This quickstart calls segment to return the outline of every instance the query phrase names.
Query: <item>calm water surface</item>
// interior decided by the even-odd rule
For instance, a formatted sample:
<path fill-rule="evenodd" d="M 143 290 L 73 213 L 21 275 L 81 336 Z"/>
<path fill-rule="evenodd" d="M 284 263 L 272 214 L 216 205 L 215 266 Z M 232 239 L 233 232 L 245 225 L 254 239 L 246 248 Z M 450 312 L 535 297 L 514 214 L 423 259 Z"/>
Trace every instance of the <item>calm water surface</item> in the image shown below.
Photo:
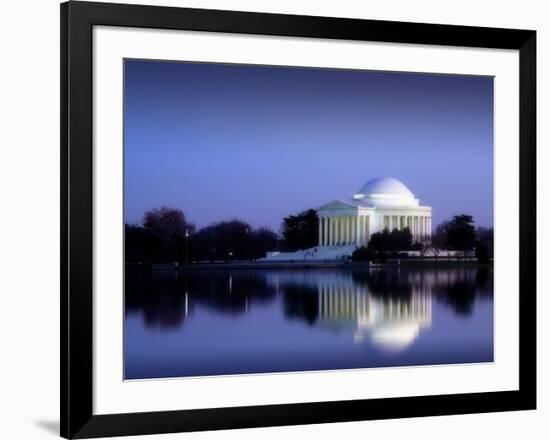
<path fill-rule="evenodd" d="M 493 269 L 465 267 L 441 268 L 405 268 L 363 269 L 287 269 L 205 270 L 153 272 L 128 271 L 126 276 L 125 363 L 126 379 L 377 367 L 478 362 L 491 362 L 493 358 Z"/>

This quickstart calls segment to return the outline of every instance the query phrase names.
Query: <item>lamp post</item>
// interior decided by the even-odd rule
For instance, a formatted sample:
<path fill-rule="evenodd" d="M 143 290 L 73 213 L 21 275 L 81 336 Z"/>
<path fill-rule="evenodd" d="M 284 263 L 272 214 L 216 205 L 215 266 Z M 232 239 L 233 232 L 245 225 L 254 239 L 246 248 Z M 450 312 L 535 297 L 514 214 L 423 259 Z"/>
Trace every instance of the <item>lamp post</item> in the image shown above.
<path fill-rule="evenodd" d="M 245 248 L 244 257 L 251 260 L 252 259 L 250 249 L 250 233 L 249 228 L 246 228 L 245 231 L 246 237 L 245 244 Z"/>
<path fill-rule="evenodd" d="M 189 262 L 188 241 L 189 243 L 189 230 L 190 229 L 186 228 L 185 235 L 185 261 L 187 265 Z"/>

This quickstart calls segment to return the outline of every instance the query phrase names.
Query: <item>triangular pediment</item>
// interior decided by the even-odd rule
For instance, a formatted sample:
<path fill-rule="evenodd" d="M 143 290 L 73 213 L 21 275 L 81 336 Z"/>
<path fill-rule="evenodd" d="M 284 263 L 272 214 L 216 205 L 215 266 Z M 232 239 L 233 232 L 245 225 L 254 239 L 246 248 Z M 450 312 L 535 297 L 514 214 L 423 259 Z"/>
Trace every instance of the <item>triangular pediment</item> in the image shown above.
<path fill-rule="evenodd" d="M 355 209 L 358 207 L 352 203 L 346 202 L 340 200 L 336 200 L 331 202 L 330 202 L 321 206 L 317 208 L 317 211 L 342 210 L 343 209 Z"/>

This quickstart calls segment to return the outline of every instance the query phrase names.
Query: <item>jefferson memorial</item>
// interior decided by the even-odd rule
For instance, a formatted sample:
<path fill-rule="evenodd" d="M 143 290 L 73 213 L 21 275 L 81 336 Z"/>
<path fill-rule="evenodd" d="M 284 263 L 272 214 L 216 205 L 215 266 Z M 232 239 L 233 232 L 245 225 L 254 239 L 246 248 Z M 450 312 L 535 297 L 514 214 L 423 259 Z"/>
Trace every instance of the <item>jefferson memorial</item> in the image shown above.
<path fill-rule="evenodd" d="M 409 189 L 397 179 L 389 177 L 380 177 L 371 180 L 364 184 L 350 200 L 336 200 L 328 203 L 318 208 L 317 212 L 319 219 L 319 246 L 341 246 L 352 245 L 357 247 L 367 245 L 371 235 L 382 231 L 386 228 L 390 231 L 394 229 L 400 230 L 408 227 L 412 233 L 415 240 L 427 235 L 431 235 L 431 207 L 419 205 L 419 201 Z"/>
<path fill-rule="evenodd" d="M 421 206 L 414 194 L 399 180 L 389 177 L 381 177 L 370 180 L 365 184 L 349 200 L 336 200 L 323 205 L 316 209 L 319 218 L 318 241 L 318 246 L 308 249 L 291 252 L 268 252 L 263 261 L 337 260 L 350 256 L 356 248 L 367 245 L 372 234 L 383 231 L 386 227 L 390 232 L 394 229 L 401 230 L 408 226 L 413 236 L 413 240 L 418 240 L 422 237 L 431 235 L 431 217 L 432 209 L 428 206 Z"/>

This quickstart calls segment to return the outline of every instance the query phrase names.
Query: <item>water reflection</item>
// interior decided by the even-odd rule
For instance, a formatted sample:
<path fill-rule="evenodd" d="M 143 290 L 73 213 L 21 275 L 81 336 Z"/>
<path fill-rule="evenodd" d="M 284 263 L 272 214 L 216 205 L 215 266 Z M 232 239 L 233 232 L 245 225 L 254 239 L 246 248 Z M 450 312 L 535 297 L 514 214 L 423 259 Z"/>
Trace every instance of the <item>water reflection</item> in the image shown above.
<path fill-rule="evenodd" d="M 126 275 L 126 297 L 125 363 L 127 378 L 344 368 L 442 363 L 492 361 L 492 311 L 493 277 L 491 268 L 465 267 L 450 268 L 391 268 L 362 270 L 340 269 L 278 270 L 203 270 L 158 272 L 128 271 Z"/>
<path fill-rule="evenodd" d="M 431 323 L 431 284 L 424 282 L 412 283 L 409 272 L 393 270 L 349 271 L 328 271 L 286 272 L 267 275 L 270 284 L 276 285 L 276 291 L 283 290 L 285 316 L 290 319 L 300 319 L 311 325 L 316 325 L 329 331 L 342 331 L 349 328 L 353 330 L 350 336 L 356 344 L 363 342 L 368 335 L 375 343 L 389 350 L 399 350 L 416 338 L 421 327 L 429 327 Z"/>
<path fill-rule="evenodd" d="M 126 278 L 126 313 L 141 313 L 146 326 L 168 329 L 182 326 L 188 316 L 193 314 L 196 307 L 204 307 L 216 312 L 229 315 L 246 314 L 251 307 L 281 298 L 285 318 L 301 320 L 309 325 L 318 325 L 328 329 L 337 330 L 351 325 L 355 326 L 354 340 L 360 343 L 370 331 L 374 340 L 395 348 L 416 337 L 420 329 L 431 325 L 432 297 L 451 308 L 458 315 L 471 315 L 476 298 L 492 297 L 492 275 L 489 268 L 448 269 L 414 270 L 398 269 L 344 270 L 339 269 L 319 270 L 204 270 L 163 272 L 135 271 L 129 272 Z"/>

